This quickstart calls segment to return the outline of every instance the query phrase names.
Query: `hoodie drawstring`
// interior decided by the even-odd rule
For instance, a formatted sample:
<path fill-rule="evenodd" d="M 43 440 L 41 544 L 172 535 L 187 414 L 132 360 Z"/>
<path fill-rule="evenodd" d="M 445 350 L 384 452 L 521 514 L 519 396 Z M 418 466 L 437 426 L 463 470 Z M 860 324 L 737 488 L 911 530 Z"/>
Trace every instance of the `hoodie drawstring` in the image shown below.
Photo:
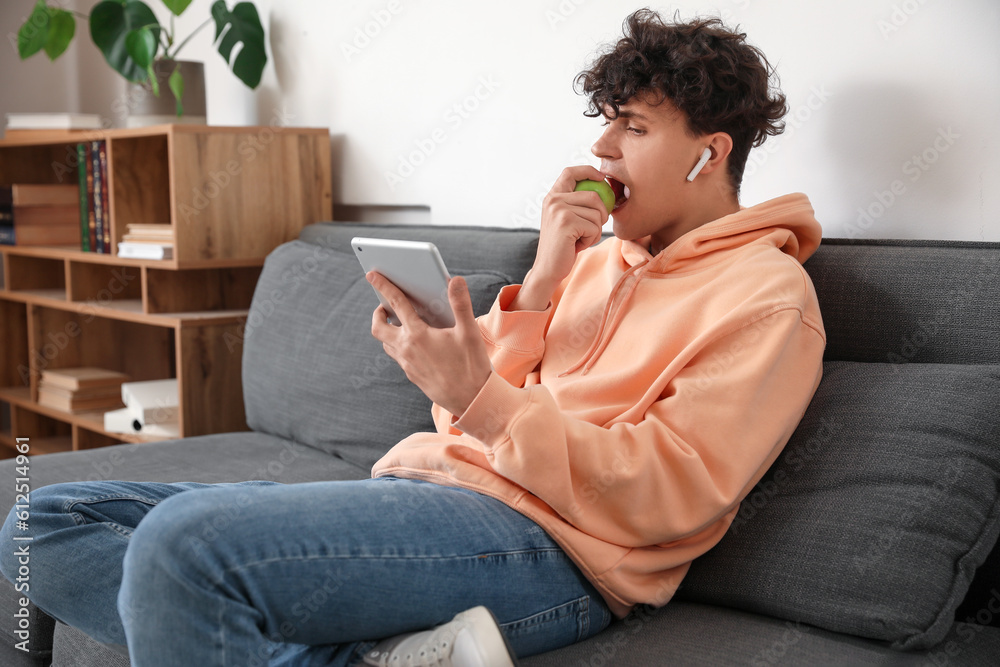
<path fill-rule="evenodd" d="M 623 317 L 627 305 L 640 281 L 637 277 L 629 286 L 621 303 L 615 312 L 610 325 L 608 327 L 609 314 L 626 280 L 635 275 L 637 271 L 647 265 L 649 260 L 645 260 L 628 269 L 617 281 L 606 304 L 598 331 L 590 347 L 580 360 L 567 370 L 561 373 L 558 377 L 563 377 L 574 372 L 586 364 L 582 374 L 587 374 L 608 344 L 612 335 Z M 607 328 L 607 336 L 603 335 Z"/>

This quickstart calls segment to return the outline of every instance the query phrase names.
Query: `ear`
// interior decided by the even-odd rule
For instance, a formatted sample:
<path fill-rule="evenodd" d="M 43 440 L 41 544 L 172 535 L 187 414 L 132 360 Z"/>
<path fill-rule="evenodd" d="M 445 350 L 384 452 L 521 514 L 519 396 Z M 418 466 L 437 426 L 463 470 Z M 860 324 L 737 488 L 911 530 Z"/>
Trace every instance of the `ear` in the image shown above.
<path fill-rule="evenodd" d="M 704 167 L 702 168 L 701 173 L 708 174 L 725 165 L 727 159 L 733 148 L 733 141 L 730 135 L 724 132 L 718 132 L 704 136 L 708 144 L 704 144 L 711 150 L 711 157 Z"/>

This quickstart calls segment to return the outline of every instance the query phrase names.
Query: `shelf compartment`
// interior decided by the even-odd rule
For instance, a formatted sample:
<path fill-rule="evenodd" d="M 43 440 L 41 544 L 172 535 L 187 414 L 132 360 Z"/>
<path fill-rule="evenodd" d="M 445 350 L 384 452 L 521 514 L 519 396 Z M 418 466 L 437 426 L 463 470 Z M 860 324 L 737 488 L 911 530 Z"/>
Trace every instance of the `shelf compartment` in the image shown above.
<path fill-rule="evenodd" d="M 0 146 L 0 183 L 20 183 L 43 184 L 76 183 L 78 171 L 77 139 L 64 140 L 46 145 L 12 145 L 5 141 L 5 145 Z"/>
<path fill-rule="evenodd" d="M 31 400 L 37 400 L 37 386 L 43 370 L 84 366 L 94 366 L 127 373 L 133 382 L 175 376 L 175 330 L 171 328 L 101 317 L 89 312 L 76 312 L 34 305 L 28 305 L 29 356 L 31 360 Z"/>
<path fill-rule="evenodd" d="M 122 305 L 125 309 L 141 312 L 142 286 L 142 267 L 87 263 L 69 260 L 68 264 L 69 268 L 69 280 L 68 297 L 70 301 L 87 303 L 99 307 L 113 307 L 113 304 Z M 122 302 L 132 302 L 131 306 Z"/>
<path fill-rule="evenodd" d="M 63 423 L 74 428 L 70 431 L 76 444 L 74 449 L 89 448 L 96 442 L 108 442 L 114 444 L 125 442 L 133 443 L 162 441 L 170 438 L 133 433 L 111 433 L 103 430 L 103 411 L 93 411 L 77 413 L 69 413 L 41 405 L 31 400 L 29 391 L 25 388 L 8 387 L 0 389 L 0 400 L 11 406 L 11 412 L 20 411 L 19 416 L 26 413 L 39 415 L 51 421 Z M 14 448 L 16 437 L 29 437 L 18 431 L 7 438 L 8 447 Z M 88 443 L 81 447 L 81 436 Z M 0 433 L 0 444 L 4 444 L 4 436 Z M 104 441 L 92 436 L 103 436 Z"/>
<path fill-rule="evenodd" d="M 118 244 L 127 231 L 127 224 L 158 224 L 171 225 L 171 189 L 168 154 L 168 133 L 155 135 L 127 137 L 116 136 L 109 139 L 109 188 L 112 210 L 111 242 L 116 256 Z"/>
<path fill-rule="evenodd" d="M 143 297 L 147 313 L 156 314 L 190 312 L 248 310 L 262 266 L 241 267 L 169 270 L 145 268 L 145 293 Z"/>
<path fill-rule="evenodd" d="M 6 290 L 13 292 L 23 292 L 51 298 L 66 299 L 65 268 L 65 262 L 60 259 L 26 256 L 8 253 L 6 260 Z"/>
<path fill-rule="evenodd" d="M 19 405 L 12 405 L 12 412 L 13 428 L 19 438 L 29 438 L 30 455 L 72 451 L 73 447 L 72 428 L 71 424 Z"/>
<path fill-rule="evenodd" d="M 180 426 L 185 436 L 248 430 L 243 400 L 242 381 L 243 325 L 233 323 L 183 328 L 178 333 L 178 348 L 186 351 L 182 357 L 178 351 L 178 358 L 182 360 L 178 374 L 181 412 Z"/>
<path fill-rule="evenodd" d="M 7 448 L 14 449 L 16 442 L 12 427 L 11 414 L 12 407 L 10 403 L 6 401 L 0 401 L 0 457 L 4 453 L 3 449 Z"/>
<path fill-rule="evenodd" d="M 0 386 L 28 386 L 30 377 L 29 364 L 29 351 L 27 325 L 27 307 L 22 303 L 0 300 L 0 350 L 5 351 L 0 357 Z"/>

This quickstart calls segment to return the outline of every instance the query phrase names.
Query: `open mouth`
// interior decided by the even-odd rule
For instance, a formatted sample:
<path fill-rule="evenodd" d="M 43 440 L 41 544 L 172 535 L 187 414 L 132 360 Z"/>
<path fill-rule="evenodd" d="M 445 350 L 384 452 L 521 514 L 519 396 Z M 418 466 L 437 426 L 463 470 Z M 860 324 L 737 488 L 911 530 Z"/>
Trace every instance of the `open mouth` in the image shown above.
<path fill-rule="evenodd" d="M 615 194 L 615 205 L 614 210 L 617 210 L 623 206 L 628 200 L 631 194 L 627 185 L 610 176 L 609 175 L 606 179 Z"/>

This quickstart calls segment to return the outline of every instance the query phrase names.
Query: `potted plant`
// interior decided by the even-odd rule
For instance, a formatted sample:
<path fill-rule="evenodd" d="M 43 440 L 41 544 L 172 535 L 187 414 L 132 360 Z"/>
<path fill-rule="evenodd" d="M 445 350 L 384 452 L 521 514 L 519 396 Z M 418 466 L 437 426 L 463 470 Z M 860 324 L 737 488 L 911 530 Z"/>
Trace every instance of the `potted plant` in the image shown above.
<path fill-rule="evenodd" d="M 176 101 L 176 116 L 182 116 L 185 81 L 181 61 L 177 60 L 178 52 L 203 28 L 214 22 L 216 48 L 236 76 L 252 90 L 259 84 L 267 59 L 265 48 L 265 34 L 255 6 L 250 2 L 238 2 L 230 12 L 224 0 L 217 0 L 211 7 L 211 16 L 182 41 L 176 39 L 173 20 L 186 10 L 193 0 L 161 0 L 171 13 L 169 27 L 163 28 L 148 5 L 140 0 L 104 0 L 93 7 L 89 16 L 81 13 L 48 6 L 46 0 L 38 0 L 31 14 L 18 32 L 18 51 L 22 60 L 43 50 L 52 61 L 64 52 L 74 37 L 77 17 L 88 20 L 91 38 L 111 67 L 129 81 L 149 88 L 157 98 L 160 94 L 160 82 L 165 79 Z M 233 58 L 233 50 L 238 43 L 243 46 Z"/>

